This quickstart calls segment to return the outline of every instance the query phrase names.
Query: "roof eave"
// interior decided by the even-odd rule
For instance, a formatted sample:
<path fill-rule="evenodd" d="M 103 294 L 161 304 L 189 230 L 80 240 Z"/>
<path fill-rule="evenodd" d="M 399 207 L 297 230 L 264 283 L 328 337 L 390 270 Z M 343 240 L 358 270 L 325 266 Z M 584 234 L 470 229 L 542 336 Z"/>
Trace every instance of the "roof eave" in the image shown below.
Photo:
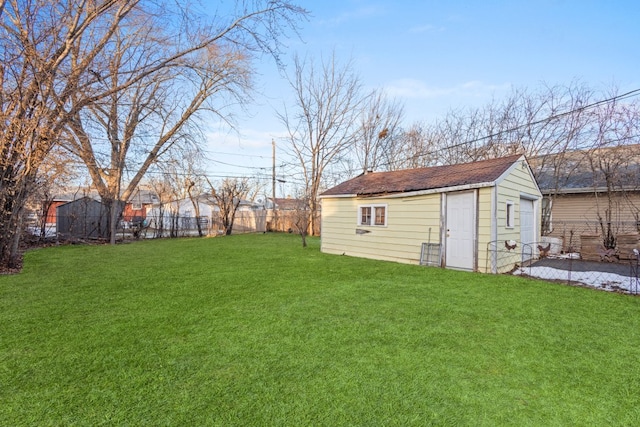
<path fill-rule="evenodd" d="M 318 196 L 319 199 L 338 198 L 348 198 L 357 197 L 357 194 L 339 194 L 335 195 L 322 195 Z"/>
<path fill-rule="evenodd" d="M 599 193 L 605 193 L 609 191 L 606 187 L 583 187 L 579 188 L 572 188 L 550 189 L 541 189 L 541 193 L 545 195 L 556 194 L 576 194 Z M 636 187 L 628 187 L 626 188 L 619 188 L 613 189 L 613 192 L 618 192 L 631 191 L 640 192 L 640 189 Z"/>
<path fill-rule="evenodd" d="M 454 186 L 429 189 L 408 191 L 389 193 L 352 194 L 330 195 L 323 195 L 319 196 L 320 199 L 337 198 L 354 198 L 358 197 L 363 198 L 399 198 L 420 196 L 425 195 L 468 190 L 480 188 L 491 187 L 496 185 L 496 181 L 488 181 L 490 182 L 485 182 L 466 184 Z"/>

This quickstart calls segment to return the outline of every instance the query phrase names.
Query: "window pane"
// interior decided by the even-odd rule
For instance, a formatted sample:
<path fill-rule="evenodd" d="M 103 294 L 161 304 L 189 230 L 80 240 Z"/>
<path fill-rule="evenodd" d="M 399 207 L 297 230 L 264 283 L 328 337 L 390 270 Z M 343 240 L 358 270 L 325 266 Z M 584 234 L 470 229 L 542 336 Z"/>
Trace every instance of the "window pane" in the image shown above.
<path fill-rule="evenodd" d="M 363 225 L 370 225 L 371 223 L 371 207 L 362 207 L 361 210 L 361 218 L 360 223 Z"/>
<path fill-rule="evenodd" d="M 375 210 L 375 225 L 385 225 L 385 207 L 376 207 Z"/>
<path fill-rule="evenodd" d="M 507 202 L 506 207 L 506 226 L 509 227 L 513 227 L 514 225 L 514 204 L 511 202 Z"/>

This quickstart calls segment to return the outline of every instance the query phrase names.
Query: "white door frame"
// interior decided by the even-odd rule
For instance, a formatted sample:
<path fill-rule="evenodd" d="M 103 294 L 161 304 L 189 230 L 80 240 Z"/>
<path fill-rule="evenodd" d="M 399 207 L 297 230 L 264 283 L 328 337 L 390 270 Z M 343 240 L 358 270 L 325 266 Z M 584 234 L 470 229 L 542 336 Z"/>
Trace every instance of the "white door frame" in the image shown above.
<path fill-rule="evenodd" d="M 445 248 L 443 252 L 445 256 L 445 260 L 444 265 L 448 268 L 471 271 L 475 271 L 477 264 L 477 190 L 450 193 L 445 193 L 443 196 L 444 201 L 443 205 L 443 229 Z M 449 209 L 458 208 L 454 205 L 457 202 L 468 203 L 464 212 L 453 212 Z M 455 215 L 458 215 L 457 220 L 463 221 L 460 226 L 456 226 L 452 221 L 456 221 Z M 467 230 L 460 229 L 462 226 Z"/>
<path fill-rule="evenodd" d="M 537 229 L 538 225 L 536 219 L 537 204 L 538 199 L 521 195 L 519 201 L 519 222 L 521 246 L 521 250 L 522 260 L 525 261 L 532 257 L 536 256 L 536 249 L 532 244 L 536 242 L 537 236 Z M 529 236 L 523 239 L 523 207 L 526 202 L 527 206 L 530 202 L 531 210 L 530 214 L 531 216 L 531 220 Z M 530 250 L 525 251 L 525 244 L 526 246 Z"/>

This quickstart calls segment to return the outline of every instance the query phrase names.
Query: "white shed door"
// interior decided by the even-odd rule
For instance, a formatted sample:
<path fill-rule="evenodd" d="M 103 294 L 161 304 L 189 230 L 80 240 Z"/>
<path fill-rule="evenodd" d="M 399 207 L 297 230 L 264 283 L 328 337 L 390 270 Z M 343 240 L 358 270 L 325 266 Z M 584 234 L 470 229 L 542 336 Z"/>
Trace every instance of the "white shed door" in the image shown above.
<path fill-rule="evenodd" d="M 448 194 L 446 200 L 446 222 L 447 226 L 446 239 L 446 266 L 450 268 L 468 270 L 473 270 L 474 264 L 474 225 L 475 221 L 474 192 L 465 192 L 467 193 Z"/>
<path fill-rule="evenodd" d="M 523 260 L 528 260 L 532 255 L 534 251 L 533 245 L 535 241 L 534 203 L 532 200 L 524 199 L 520 198 L 520 236 Z"/>

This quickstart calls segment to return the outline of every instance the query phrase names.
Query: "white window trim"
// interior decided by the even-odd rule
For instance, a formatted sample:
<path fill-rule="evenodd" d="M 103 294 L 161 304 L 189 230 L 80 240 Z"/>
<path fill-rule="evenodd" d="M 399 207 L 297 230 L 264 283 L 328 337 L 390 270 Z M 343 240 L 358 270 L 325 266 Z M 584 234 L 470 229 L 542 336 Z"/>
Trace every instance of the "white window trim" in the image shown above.
<path fill-rule="evenodd" d="M 367 204 L 365 205 L 358 205 L 357 214 L 357 225 L 360 226 L 383 227 L 387 227 L 388 217 L 388 204 Z M 375 219 L 376 215 L 374 209 L 382 207 L 385 209 L 384 224 L 375 224 Z M 370 223 L 362 223 L 362 216 L 361 214 L 362 208 L 371 208 Z"/>
<path fill-rule="evenodd" d="M 505 209 L 506 207 L 505 214 L 505 228 L 511 229 L 515 228 L 515 204 L 512 200 L 507 200 L 506 202 Z"/>

